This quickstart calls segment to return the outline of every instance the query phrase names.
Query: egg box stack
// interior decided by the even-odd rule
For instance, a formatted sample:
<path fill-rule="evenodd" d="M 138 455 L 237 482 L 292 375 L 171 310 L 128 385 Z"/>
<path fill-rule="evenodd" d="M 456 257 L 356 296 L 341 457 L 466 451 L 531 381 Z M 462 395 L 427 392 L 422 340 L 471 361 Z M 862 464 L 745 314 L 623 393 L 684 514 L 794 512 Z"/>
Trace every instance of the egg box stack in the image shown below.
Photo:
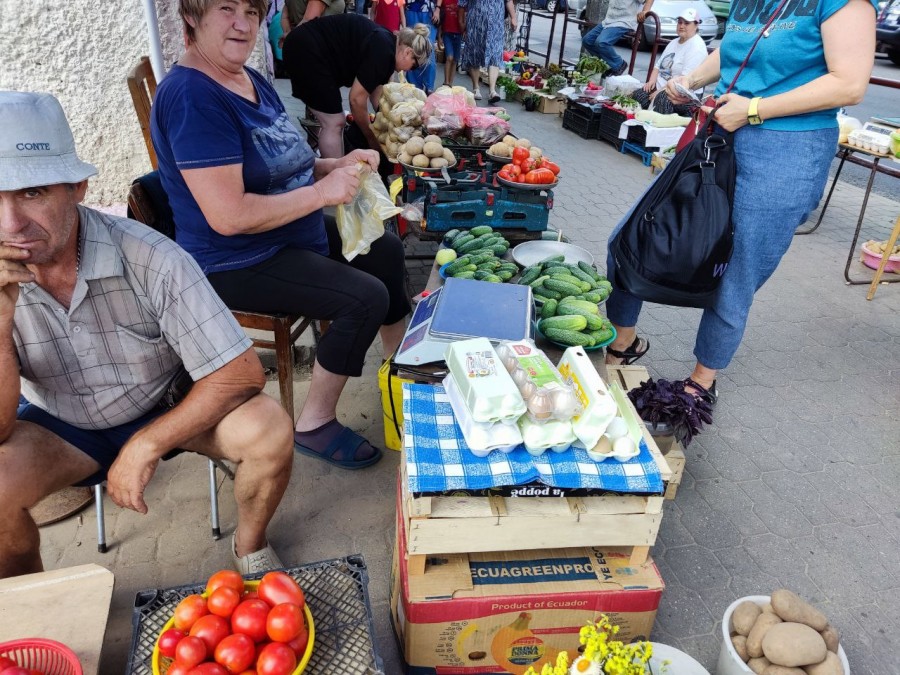
<path fill-rule="evenodd" d="M 427 97 L 423 91 L 408 83 L 387 83 L 383 88 L 378 111 L 372 124 L 373 130 L 386 155 L 392 160 L 396 160 L 401 145 L 414 136 L 423 137 L 421 114 Z"/>
<path fill-rule="evenodd" d="M 624 461 L 638 455 L 639 431 L 636 439 L 619 412 L 618 407 L 585 353 L 578 349 L 567 350 L 560 363 L 565 377 L 532 341 L 501 342 L 496 349 L 484 337 L 452 343 L 448 348 L 446 358 L 449 373 L 443 383 L 468 446 L 475 456 L 485 457 L 493 450 L 509 452 L 522 443 L 530 455 L 537 457 L 547 451 L 564 452 L 574 445 L 587 449 L 589 456 L 597 462 L 612 458 Z"/>

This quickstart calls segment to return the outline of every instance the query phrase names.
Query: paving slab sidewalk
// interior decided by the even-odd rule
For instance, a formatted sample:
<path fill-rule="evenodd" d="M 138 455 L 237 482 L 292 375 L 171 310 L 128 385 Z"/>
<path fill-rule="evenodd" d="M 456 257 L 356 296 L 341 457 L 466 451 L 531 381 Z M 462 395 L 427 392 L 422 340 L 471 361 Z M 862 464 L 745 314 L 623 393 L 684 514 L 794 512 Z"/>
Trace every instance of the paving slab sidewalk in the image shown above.
<path fill-rule="evenodd" d="M 882 286 L 872 302 L 865 301 L 866 286 L 846 286 L 841 275 L 863 191 L 840 183 L 819 232 L 796 239 L 777 272 L 757 296 L 744 342 L 731 366 L 720 374 L 716 423 L 687 449 L 687 471 L 675 501 L 667 504 L 659 539 L 652 552 L 667 585 L 652 638 L 686 650 L 713 672 L 719 648 L 719 623 L 726 606 L 738 596 L 768 592 L 780 586 L 792 588 L 826 612 L 839 628 L 854 674 L 900 674 L 900 454 L 900 286 Z M 95 552 L 94 511 L 43 529 L 42 552 L 48 568 L 98 561 L 116 573 L 116 586 L 107 632 L 102 673 L 122 673 L 130 644 L 132 607 L 136 590 L 192 583 L 229 564 L 228 538 L 214 543 L 209 534 L 206 463 L 195 455 L 162 464 L 146 495 L 151 512 L 146 517 L 120 510 L 107 501 L 107 527 L 112 547 L 105 556 Z M 390 626 L 388 600 L 398 453 L 388 451 L 379 466 L 350 473 L 298 455 L 287 495 L 273 523 L 270 538 L 286 563 L 299 564 L 362 552 L 369 566 L 377 645 L 387 674 L 403 672 Z M 537 142 L 564 169 L 550 223 L 605 262 L 605 242 L 613 226 L 652 178 L 634 155 L 622 155 L 606 142 L 582 139 L 562 129 L 558 116 L 527 112 L 511 107 L 514 131 Z M 680 378 L 689 373 L 699 311 L 647 305 L 638 325 L 653 345 L 643 363 L 655 377 Z M 340 419 L 375 442 L 384 438 L 376 373 L 382 355 L 378 344 L 370 350 L 363 377 L 352 380 L 340 404 Z M 872 195 L 862 239 L 885 239 L 900 209 L 900 202 Z M 229 536 L 234 523 L 234 506 L 227 483 L 220 497 L 223 528 Z M 291 98 L 287 80 L 277 85 L 293 117 L 303 108 Z M 295 384 L 297 402 L 304 401 L 309 379 L 298 374 Z M 277 382 L 268 383 L 267 391 L 277 397 Z"/>

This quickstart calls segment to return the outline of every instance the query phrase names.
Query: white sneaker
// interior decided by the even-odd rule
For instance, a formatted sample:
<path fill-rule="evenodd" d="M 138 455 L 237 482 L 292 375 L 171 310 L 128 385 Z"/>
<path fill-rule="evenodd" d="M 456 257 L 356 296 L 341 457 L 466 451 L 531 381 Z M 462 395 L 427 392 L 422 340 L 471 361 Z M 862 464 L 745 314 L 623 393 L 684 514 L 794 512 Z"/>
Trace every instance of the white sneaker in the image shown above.
<path fill-rule="evenodd" d="M 482 95 L 479 87 L 479 89 L 474 89 L 473 94 L 474 100 L 482 100 Z"/>
<path fill-rule="evenodd" d="M 275 569 L 283 569 L 284 565 L 270 545 L 268 544 L 262 549 L 240 557 L 236 555 L 235 538 L 233 534 L 231 545 L 233 560 L 236 570 L 243 576 L 265 572 Z"/>

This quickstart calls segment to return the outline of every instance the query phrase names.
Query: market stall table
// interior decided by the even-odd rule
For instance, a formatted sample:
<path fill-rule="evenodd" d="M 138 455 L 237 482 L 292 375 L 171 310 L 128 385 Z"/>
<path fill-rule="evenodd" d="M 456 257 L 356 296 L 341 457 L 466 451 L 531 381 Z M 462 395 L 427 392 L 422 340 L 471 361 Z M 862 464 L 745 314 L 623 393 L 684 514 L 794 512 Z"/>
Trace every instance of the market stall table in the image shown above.
<path fill-rule="evenodd" d="M 0 642 L 37 637 L 52 639 L 65 644 L 78 656 L 84 675 L 93 675 L 99 672 L 100 657 L 114 583 L 114 574 L 96 563 L 9 578 L 0 580 Z M 52 614 L 48 614 L 48 608 L 52 608 Z"/>

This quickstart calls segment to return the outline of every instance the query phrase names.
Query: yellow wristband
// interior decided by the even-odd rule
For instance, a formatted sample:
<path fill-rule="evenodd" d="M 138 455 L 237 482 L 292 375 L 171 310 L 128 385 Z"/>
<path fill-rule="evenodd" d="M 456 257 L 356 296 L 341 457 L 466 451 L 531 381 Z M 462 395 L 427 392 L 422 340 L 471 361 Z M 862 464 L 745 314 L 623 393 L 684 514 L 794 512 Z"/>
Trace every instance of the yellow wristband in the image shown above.
<path fill-rule="evenodd" d="M 748 109 L 747 117 L 750 125 L 760 125 L 764 120 L 758 115 L 758 105 L 762 97 L 755 97 L 751 99 Z"/>

